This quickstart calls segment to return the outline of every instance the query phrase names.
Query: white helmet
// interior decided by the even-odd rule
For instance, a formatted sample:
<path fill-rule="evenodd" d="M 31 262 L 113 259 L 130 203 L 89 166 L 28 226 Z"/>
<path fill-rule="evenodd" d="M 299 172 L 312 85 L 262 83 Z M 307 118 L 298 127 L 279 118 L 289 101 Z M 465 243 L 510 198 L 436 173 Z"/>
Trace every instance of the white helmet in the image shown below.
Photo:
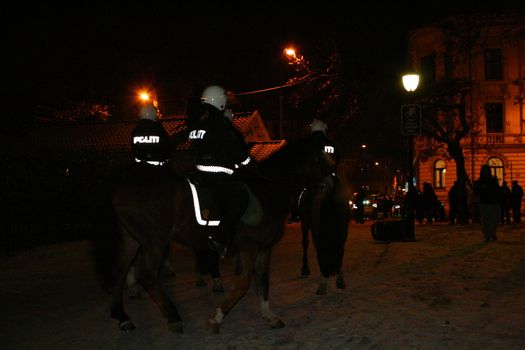
<path fill-rule="evenodd" d="M 222 111 L 224 110 L 226 105 L 227 99 L 227 95 L 225 89 L 216 85 L 212 85 L 206 88 L 205 88 L 202 94 L 201 99 L 201 103 L 209 104 Z"/>
<path fill-rule="evenodd" d="M 326 122 L 323 121 L 318 119 L 313 119 L 312 123 L 310 124 L 311 130 L 312 133 L 316 131 L 321 131 L 326 134 L 326 130 L 328 129 Z"/>
<path fill-rule="evenodd" d="M 156 108 L 152 105 L 151 104 L 147 104 L 142 107 L 139 113 L 140 120 L 141 119 L 148 119 L 154 121 L 157 119 L 157 112 Z"/>

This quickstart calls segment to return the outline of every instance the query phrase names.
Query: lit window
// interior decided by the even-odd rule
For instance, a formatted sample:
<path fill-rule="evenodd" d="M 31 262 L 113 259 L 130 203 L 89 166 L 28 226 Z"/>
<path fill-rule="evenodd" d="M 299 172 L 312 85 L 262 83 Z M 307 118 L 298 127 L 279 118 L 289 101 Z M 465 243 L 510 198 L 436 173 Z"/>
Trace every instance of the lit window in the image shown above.
<path fill-rule="evenodd" d="M 444 188 L 446 183 L 445 181 L 446 169 L 446 165 L 444 161 L 442 160 L 437 160 L 434 164 L 434 188 L 436 189 L 440 188 Z"/>
<path fill-rule="evenodd" d="M 503 180 L 504 174 L 504 168 L 503 161 L 498 157 L 490 157 L 487 163 L 490 167 L 491 169 L 491 174 L 496 177 L 497 177 L 499 184 L 501 185 Z"/>

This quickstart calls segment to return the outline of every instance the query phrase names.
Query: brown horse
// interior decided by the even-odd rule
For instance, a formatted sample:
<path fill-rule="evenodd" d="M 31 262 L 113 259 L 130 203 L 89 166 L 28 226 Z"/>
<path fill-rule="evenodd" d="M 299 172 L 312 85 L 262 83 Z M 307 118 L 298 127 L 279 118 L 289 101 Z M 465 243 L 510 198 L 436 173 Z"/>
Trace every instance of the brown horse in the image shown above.
<path fill-rule="evenodd" d="M 326 195 L 320 206 L 315 204 L 314 198 L 317 191 L 325 191 L 322 183 L 310 187 L 301 193 L 301 200 L 299 206 L 301 220 L 302 240 L 303 253 L 301 275 L 305 277 L 311 274 L 308 261 L 308 249 L 309 243 L 308 236 L 311 233 L 313 243 L 316 250 L 316 256 L 321 274 L 320 284 L 315 294 L 322 295 L 327 294 L 327 281 L 330 276 L 337 275 L 336 283 L 336 287 L 343 290 L 346 285 L 342 265 L 345 244 L 347 239 L 348 227 L 350 220 L 350 209 L 345 189 L 341 182 L 336 180 L 333 187 Z M 314 211 L 319 211 L 319 215 L 315 215 Z"/>
<path fill-rule="evenodd" d="M 112 200 L 120 235 L 116 267 L 117 278 L 111 308 L 111 316 L 119 321 L 119 328 L 124 331 L 131 331 L 136 327 L 125 311 L 122 292 L 129 267 L 134 265 L 137 270 L 137 280 L 157 304 L 168 323 L 169 330 L 183 333 L 183 323 L 177 309 L 164 290 L 158 274 L 169 241 L 176 242 L 194 250 L 205 250 L 207 246 L 207 237 L 217 226 L 201 225 L 197 222 L 193 205 L 192 192 L 187 179 L 173 175 L 139 176 L 131 176 L 121 181 L 113 193 Z M 272 247 L 281 239 L 292 196 L 298 189 L 318 181 L 320 175 L 317 170 L 323 159 L 314 149 L 307 138 L 287 144 L 258 165 L 259 176 L 246 176 L 245 181 L 260 203 L 262 214 L 258 223 L 250 225 L 240 223 L 234 240 L 240 264 L 240 274 L 236 276 L 234 285 L 209 319 L 208 324 L 214 332 L 218 332 L 223 319 L 247 292 L 254 277 L 259 297 L 262 316 L 273 329 L 283 327 L 285 323 L 269 309 L 269 272 Z"/>

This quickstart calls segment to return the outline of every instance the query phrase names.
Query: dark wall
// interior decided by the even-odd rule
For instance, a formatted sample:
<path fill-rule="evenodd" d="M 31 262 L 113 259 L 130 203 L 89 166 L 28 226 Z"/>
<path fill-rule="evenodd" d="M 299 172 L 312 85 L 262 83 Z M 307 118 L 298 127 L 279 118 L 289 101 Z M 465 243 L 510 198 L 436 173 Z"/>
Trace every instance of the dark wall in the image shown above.
<path fill-rule="evenodd" d="M 9 154 L 5 152 L 2 157 L 2 193 L 7 205 L 5 210 L 6 218 L 3 222 L 0 243 L 0 252 L 10 253 L 44 244 L 91 238 L 106 227 L 110 219 L 109 202 L 109 192 L 118 175 L 120 166 L 106 156 L 93 151 L 67 151 L 56 149 L 44 149 L 27 145 L 17 145 Z"/>

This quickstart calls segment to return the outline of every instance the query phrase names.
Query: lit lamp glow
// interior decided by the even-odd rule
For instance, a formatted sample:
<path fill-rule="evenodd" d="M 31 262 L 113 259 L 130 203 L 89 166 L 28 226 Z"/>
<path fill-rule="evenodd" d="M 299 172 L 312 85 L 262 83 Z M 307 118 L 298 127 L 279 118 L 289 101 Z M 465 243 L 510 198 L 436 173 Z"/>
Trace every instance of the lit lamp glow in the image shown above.
<path fill-rule="evenodd" d="M 412 92 L 416 90 L 418 86 L 419 82 L 419 75 L 417 74 L 407 74 L 402 77 L 402 82 L 404 87 L 407 92 Z"/>
<path fill-rule="evenodd" d="M 285 48 L 284 51 L 285 55 L 289 57 L 290 58 L 295 58 L 296 56 L 295 50 L 292 48 Z"/>
<path fill-rule="evenodd" d="M 150 98 L 149 93 L 145 91 L 142 91 L 138 93 L 138 97 L 142 102 L 146 102 L 150 100 Z"/>

